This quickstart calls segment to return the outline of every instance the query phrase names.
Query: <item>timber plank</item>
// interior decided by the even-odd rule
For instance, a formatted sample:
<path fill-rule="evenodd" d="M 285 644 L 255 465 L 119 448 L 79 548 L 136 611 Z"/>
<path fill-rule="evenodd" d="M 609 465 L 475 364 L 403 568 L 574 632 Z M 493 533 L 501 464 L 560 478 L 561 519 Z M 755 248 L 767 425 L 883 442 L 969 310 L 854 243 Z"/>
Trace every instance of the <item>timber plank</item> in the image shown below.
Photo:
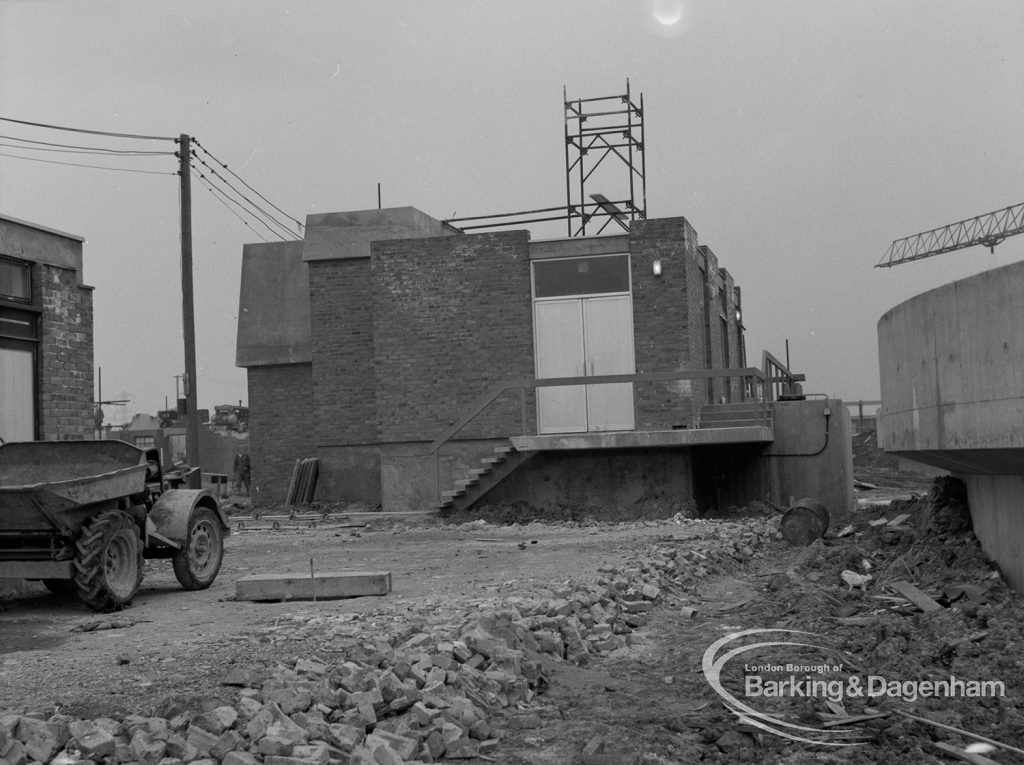
<path fill-rule="evenodd" d="M 334 599 L 388 594 L 391 590 L 391 572 L 333 572 L 329 573 L 316 573 L 314 578 L 302 573 L 280 574 L 253 574 L 236 580 L 236 599 L 248 601 L 302 600 L 317 599 Z"/>
<path fill-rule="evenodd" d="M 942 606 L 929 596 L 910 583 L 905 581 L 896 581 L 889 583 L 889 587 L 896 591 L 910 601 L 924 612 L 932 612 L 942 610 Z"/>

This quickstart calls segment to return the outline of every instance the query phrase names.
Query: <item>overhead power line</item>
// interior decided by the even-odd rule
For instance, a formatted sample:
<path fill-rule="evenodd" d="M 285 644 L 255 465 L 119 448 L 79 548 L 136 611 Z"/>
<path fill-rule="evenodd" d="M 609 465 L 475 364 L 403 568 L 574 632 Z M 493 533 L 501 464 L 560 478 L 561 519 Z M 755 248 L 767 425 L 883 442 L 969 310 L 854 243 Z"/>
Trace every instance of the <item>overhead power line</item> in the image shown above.
<path fill-rule="evenodd" d="M 217 169 L 193 152 L 193 156 L 196 160 L 210 171 L 211 176 L 228 188 L 235 195 L 245 201 L 252 209 L 257 211 L 262 223 L 270 228 L 265 221 L 269 221 L 292 238 L 301 238 L 301 234 L 294 231 L 236 187 L 232 182 L 219 173 Z M 266 199 L 257 192 L 253 192 L 262 199 Z M 275 210 L 279 208 L 268 202 Z M 246 183 L 242 182 L 247 188 L 251 188 Z M 295 220 L 283 213 L 290 220 Z"/>
<path fill-rule="evenodd" d="M 162 175 L 182 175 L 185 169 L 189 176 L 197 174 L 206 189 L 258 236 L 266 241 L 249 222 L 254 221 L 280 240 L 301 239 L 302 223 L 285 212 L 253 187 L 193 138 L 184 134 L 176 137 L 119 133 L 38 122 L 0 116 L 0 121 L 37 128 L 122 139 L 184 143 L 186 157 L 181 157 L 182 151 L 156 151 L 149 149 L 133 149 L 29 139 L 13 135 L 0 135 L 0 138 L 14 143 L 0 143 L 0 147 L 25 152 L 90 155 L 126 159 L 147 159 L 151 157 L 178 156 L 179 168 L 174 172 L 111 166 L 27 156 L 23 153 L 0 152 L 0 156 L 48 164 L 121 172 Z M 197 171 L 193 164 L 194 160 L 207 168 L 207 173 Z M 199 156 L 193 147 L 198 148 L 210 162 Z"/>
<path fill-rule="evenodd" d="M 72 144 L 63 144 L 25 139 L 16 136 L 0 135 L 0 139 L 16 141 L 18 144 L 0 144 L 12 148 L 35 151 L 47 151 L 63 153 L 75 153 L 122 156 L 174 156 L 174 151 L 158 151 L 124 150 L 92 146 L 84 146 Z M 33 144 L 28 146 L 20 144 Z"/>
<path fill-rule="evenodd" d="M 0 117 L 0 121 L 8 122 L 30 126 L 79 133 L 133 139 L 177 141 L 177 137 L 143 135 L 93 130 L 28 121 L 5 117 Z"/>
<path fill-rule="evenodd" d="M 269 240 L 252 227 L 246 219 L 241 214 L 231 207 L 229 203 L 233 204 L 247 212 L 236 200 L 228 196 L 226 193 L 212 185 L 206 175 L 200 172 L 193 167 L 192 173 L 215 199 L 264 242 L 268 242 Z M 281 235 L 276 232 L 272 231 L 272 233 L 279 238 L 284 239 Z M 260 221 L 266 228 L 268 224 Z"/>
<path fill-rule="evenodd" d="M 300 231 L 303 227 L 302 223 L 285 212 L 247 183 L 239 176 L 226 164 L 213 155 L 199 142 L 195 141 L 196 145 L 214 161 L 226 170 L 244 185 L 251 191 L 256 194 L 280 213 L 291 220 L 298 226 Z"/>
<path fill-rule="evenodd" d="M 22 159 L 22 160 L 53 164 L 104 170 L 122 172 L 163 175 L 176 175 L 176 172 L 166 171 L 161 171 L 145 170 L 126 168 L 120 168 L 79 163 L 65 162 L 54 160 L 50 160 L 34 157 L 27 157 L 15 154 L 0 152 L 0 156 Z"/>

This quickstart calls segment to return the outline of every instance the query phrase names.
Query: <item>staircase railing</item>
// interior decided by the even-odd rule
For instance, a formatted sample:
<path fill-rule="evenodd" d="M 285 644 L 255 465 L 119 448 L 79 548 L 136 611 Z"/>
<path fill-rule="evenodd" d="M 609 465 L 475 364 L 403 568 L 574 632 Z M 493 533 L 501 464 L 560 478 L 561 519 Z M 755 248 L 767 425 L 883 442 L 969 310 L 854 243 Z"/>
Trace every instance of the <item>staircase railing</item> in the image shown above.
<path fill-rule="evenodd" d="M 804 374 L 794 374 L 779 359 L 764 350 L 762 368 L 750 367 L 722 369 L 691 370 L 536 379 L 522 378 L 503 380 L 495 383 L 469 405 L 463 416 L 444 431 L 427 446 L 425 456 L 434 456 L 438 496 L 440 496 L 440 467 L 439 450 L 508 390 L 520 390 L 524 426 L 526 418 L 525 392 L 532 389 L 568 386 L 625 383 L 641 383 L 720 378 L 740 378 L 744 399 L 748 390 L 754 400 L 767 404 L 794 390 L 794 383 L 805 380 Z"/>
<path fill-rule="evenodd" d="M 694 370 L 555 378 L 528 379 L 524 378 L 505 380 L 496 383 L 472 402 L 462 417 L 431 442 L 426 451 L 426 455 L 433 455 L 505 392 L 516 389 L 523 390 L 562 386 L 646 382 L 657 382 L 700 379 L 738 377 L 744 380 L 750 379 L 764 382 L 765 376 L 763 371 L 754 367 L 728 369 Z"/>
<path fill-rule="evenodd" d="M 503 394 L 510 390 L 520 389 L 522 397 L 521 402 L 524 426 L 526 417 L 525 391 L 539 388 L 601 384 L 658 382 L 718 378 L 741 378 L 741 388 L 748 387 L 753 390 L 763 391 L 767 389 L 764 371 L 753 367 L 726 369 L 694 370 L 555 378 L 531 379 L 527 378 L 511 379 L 497 382 L 470 404 L 465 414 L 428 445 L 424 456 L 434 456 L 435 492 L 440 498 L 441 487 L 439 450 Z"/>
<path fill-rule="evenodd" d="M 763 361 L 762 365 L 764 386 L 763 400 L 768 403 L 790 396 L 798 389 L 796 383 L 805 381 L 805 375 L 792 373 L 784 363 L 765 350 L 762 357 Z"/>

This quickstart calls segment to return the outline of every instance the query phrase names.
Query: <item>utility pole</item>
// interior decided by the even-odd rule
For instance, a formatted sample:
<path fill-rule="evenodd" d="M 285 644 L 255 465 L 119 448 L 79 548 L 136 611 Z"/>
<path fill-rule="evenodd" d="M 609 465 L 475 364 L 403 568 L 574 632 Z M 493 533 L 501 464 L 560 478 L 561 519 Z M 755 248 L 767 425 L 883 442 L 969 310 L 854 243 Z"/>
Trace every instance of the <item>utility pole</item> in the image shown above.
<path fill-rule="evenodd" d="M 196 359 L 192 258 L 190 162 L 190 135 L 181 134 L 179 140 L 179 157 L 181 224 L 181 265 L 185 372 L 183 384 L 186 401 L 186 451 L 188 463 L 193 470 L 189 475 L 188 488 L 201 488 L 201 476 L 199 458 L 199 425 L 197 408 Z"/>

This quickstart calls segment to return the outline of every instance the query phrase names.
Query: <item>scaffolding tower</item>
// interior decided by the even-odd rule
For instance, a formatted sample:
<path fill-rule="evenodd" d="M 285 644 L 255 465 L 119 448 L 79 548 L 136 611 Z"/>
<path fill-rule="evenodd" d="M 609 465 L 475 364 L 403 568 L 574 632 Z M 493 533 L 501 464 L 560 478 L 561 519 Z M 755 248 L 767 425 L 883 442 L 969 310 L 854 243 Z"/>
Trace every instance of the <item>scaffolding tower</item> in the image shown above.
<path fill-rule="evenodd" d="M 450 218 L 443 221 L 461 231 L 488 229 L 542 222 L 565 220 L 569 237 L 601 234 L 612 222 L 626 232 L 632 220 L 646 218 L 645 154 L 642 93 L 634 103 L 627 78 L 625 94 L 583 99 L 568 99 L 564 86 L 566 197 L 565 205 L 494 214 Z"/>
<path fill-rule="evenodd" d="M 569 100 L 564 90 L 567 231 L 570 237 L 587 235 L 588 224 L 600 234 L 613 222 L 627 232 L 631 220 L 646 218 L 645 152 L 643 114 L 643 94 L 639 95 L 638 103 L 633 101 L 628 78 L 624 94 L 584 99 Z M 588 182 L 593 189 L 595 173 L 606 161 L 619 162 L 626 169 L 625 178 L 615 189 L 602 188 L 599 193 L 588 193 Z M 609 182 L 611 175 L 606 172 L 599 180 Z"/>

